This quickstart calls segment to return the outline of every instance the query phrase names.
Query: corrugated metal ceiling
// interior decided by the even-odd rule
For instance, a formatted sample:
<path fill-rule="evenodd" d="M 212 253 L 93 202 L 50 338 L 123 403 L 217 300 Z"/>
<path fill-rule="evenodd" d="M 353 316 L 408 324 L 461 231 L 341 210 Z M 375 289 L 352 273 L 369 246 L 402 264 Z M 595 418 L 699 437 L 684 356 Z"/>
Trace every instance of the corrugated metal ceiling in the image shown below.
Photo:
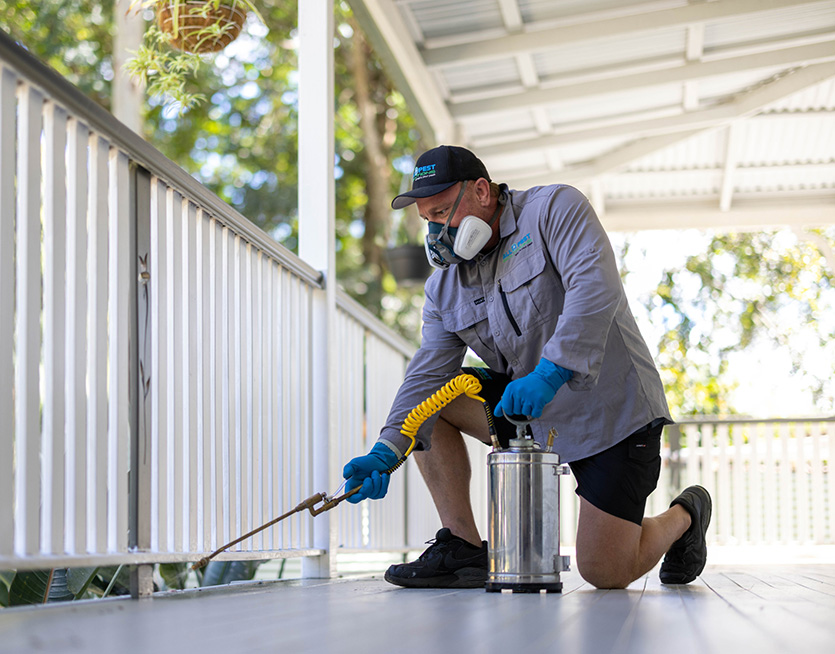
<path fill-rule="evenodd" d="M 481 155 L 494 178 L 516 187 L 558 182 L 573 183 L 589 195 L 606 224 L 612 229 L 751 225 L 753 208 L 762 204 L 761 223 L 835 223 L 835 0 L 663 0 L 650 2 L 599 0 L 353 0 L 355 12 L 402 83 L 406 96 L 425 126 L 427 141 L 463 144 Z M 668 225 L 658 221 L 658 211 L 673 202 Z"/>

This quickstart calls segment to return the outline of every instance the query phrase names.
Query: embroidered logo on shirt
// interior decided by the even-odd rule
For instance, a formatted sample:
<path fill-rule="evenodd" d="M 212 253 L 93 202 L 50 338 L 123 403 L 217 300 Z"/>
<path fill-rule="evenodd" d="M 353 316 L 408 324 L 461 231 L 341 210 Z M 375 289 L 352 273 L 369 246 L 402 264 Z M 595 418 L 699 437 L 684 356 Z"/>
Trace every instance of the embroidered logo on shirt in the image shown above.
<path fill-rule="evenodd" d="M 477 306 L 485 302 L 485 298 L 483 297 L 480 298 L 474 301 L 474 305 Z"/>
<path fill-rule="evenodd" d="M 531 234 L 529 233 L 516 243 L 510 246 L 502 255 L 502 261 L 518 254 L 519 252 L 532 244 Z"/>
<path fill-rule="evenodd" d="M 430 177 L 435 175 L 435 164 L 431 164 L 426 166 L 416 167 L 413 174 L 413 182 L 423 178 Z"/>

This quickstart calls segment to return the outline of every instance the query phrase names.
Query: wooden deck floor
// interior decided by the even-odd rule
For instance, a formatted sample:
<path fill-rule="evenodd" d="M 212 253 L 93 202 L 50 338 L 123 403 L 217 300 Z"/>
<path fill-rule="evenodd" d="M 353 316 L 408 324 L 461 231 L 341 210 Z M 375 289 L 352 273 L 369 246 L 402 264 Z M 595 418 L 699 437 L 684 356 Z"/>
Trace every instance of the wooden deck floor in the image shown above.
<path fill-rule="evenodd" d="M 565 573 L 563 595 L 489 594 L 479 590 L 405 590 L 389 585 L 379 577 L 265 582 L 215 589 L 164 594 L 139 602 L 119 598 L 0 612 L 0 652 L 16 652 L 225 653 L 254 652 L 379 653 L 499 652 L 503 654 L 550 652 L 578 654 L 628 653 L 703 654 L 831 653 L 835 651 L 835 565 L 775 565 L 769 566 L 708 566 L 701 578 L 688 586 L 662 587 L 655 571 L 623 591 L 598 591 L 583 583 L 576 572 Z"/>

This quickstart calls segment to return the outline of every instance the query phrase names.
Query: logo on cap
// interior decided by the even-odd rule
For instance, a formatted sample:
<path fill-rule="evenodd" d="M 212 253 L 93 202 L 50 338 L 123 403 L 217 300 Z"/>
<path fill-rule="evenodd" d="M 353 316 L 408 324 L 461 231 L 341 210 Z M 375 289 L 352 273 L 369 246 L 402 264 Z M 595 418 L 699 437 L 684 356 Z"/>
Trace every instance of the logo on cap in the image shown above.
<path fill-rule="evenodd" d="M 413 182 L 424 178 L 431 177 L 435 175 L 436 164 L 426 165 L 427 166 L 415 167 L 413 175 Z"/>

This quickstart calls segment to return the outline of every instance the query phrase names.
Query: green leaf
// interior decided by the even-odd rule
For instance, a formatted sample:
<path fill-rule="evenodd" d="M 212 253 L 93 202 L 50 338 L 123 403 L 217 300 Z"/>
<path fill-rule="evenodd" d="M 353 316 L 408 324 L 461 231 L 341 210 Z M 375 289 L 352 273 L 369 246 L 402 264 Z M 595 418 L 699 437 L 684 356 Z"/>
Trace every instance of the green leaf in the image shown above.
<path fill-rule="evenodd" d="M 39 570 L 37 571 L 19 571 L 16 575 L 9 588 L 9 605 L 12 606 L 36 604 L 43 604 L 47 600 L 52 577 L 52 570 Z"/>
<path fill-rule="evenodd" d="M 73 599 L 73 594 L 67 589 L 67 582 L 66 569 L 50 570 L 18 571 L 9 588 L 9 605 L 13 606 L 37 604 L 42 604 L 48 601 L 67 601 Z"/>
<path fill-rule="evenodd" d="M 128 566 L 112 566 L 99 568 L 98 574 L 91 579 L 91 591 L 95 588 L 102 592 L 96 592 L 102 596 L 111 595 L 117 595 L 121 596 L 130 594 L 130 575 Z"/>
<path fill-rule="evenodd" d="M 74 595 L 68 588 L 68 572 L 66 568 L 58 568 L 53 571 L 52 583 L 50 587 L 47 601 L 52 602 L 60 602 L 71 601 L 75 599 Z"/>
<path fill-rule="evenodd" d="M 67 570 L 67 586 L 77 600 L 81 598 L 87 590 L 90 584 L 99 572 L 100 567 L 85 567 L 83 568 L 71 568 Z"/>
<path fill-rule="evenodd" d="M 15 570 L 7 570 L 3 571 L 0 571 L 0 606 L 5 607 L 9 606 L 9 588 L 16 574 Z"/>
<path fill-rule="evenodd" d="M 160 564 L 158 570 L 166 586 L 170 589 L 184 589 L 189 567 L 187 563 L 172 563 L 168 564 Z"/>

